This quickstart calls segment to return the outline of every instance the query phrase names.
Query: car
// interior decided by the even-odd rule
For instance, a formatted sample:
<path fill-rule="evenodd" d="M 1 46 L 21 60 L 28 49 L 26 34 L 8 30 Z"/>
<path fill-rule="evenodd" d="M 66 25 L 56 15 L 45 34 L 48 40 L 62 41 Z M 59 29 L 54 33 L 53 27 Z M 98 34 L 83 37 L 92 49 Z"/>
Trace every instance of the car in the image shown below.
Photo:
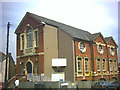
<path fill-rule="evenodd" d="M 116 81 L 112 82 L 112 86 L 113 84 L 116 88 L 116 90 L 120 90 L 120 80 L 118 81 Z"/>
<path fill-rule="evenodd" d="M 115 89 L 115 84 L 114 86 L 111 82 L 107 81 L 99 81 L 97 82 L 91 86 L 92 90 L 94 89 L 98 89 L 96 90 L 101 89 L 107 90 L 111 89 Z"/>

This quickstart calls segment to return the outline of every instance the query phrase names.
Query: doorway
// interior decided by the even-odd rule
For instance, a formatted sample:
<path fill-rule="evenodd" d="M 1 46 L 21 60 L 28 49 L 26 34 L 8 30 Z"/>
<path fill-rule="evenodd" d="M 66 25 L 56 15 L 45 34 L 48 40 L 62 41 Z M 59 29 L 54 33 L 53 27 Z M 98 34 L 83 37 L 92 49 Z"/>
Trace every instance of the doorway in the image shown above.
<path fill-rule="evenodd" d="M 31 74 L 32 72 L 32 63 L 31 62 L 27 62 L 26 66 L 27 70 L 27 74 Z"/>

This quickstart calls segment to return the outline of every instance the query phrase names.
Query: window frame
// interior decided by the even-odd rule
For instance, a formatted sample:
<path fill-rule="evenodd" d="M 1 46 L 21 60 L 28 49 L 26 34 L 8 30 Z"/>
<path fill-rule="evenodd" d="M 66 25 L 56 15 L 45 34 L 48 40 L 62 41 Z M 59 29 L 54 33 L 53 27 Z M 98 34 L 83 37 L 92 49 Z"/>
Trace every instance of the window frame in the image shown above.
<path fill-rule="evenodd" d="M 97 62 L 97 71 L 101 71 L 101 61 L 98 57 Z M 99 69 L 98 67 L 99 65 Z M 99 63 L 99 64 L 98 65 L 98 63 Z"/>
<path fill-rule="evenodd" d="M 33 29 L 29 27 L 28 29 L 27 27 L 26 34 L 26 48 L 28 48 L 28 49 L 33 47 Z M 31 39 L 32 39 L 32 40 L 31 41 Z"/>
<path fill-rule="evenodd" d="M 117 71 L 117 62 L 118 61 L 114 60 L 114 65 L 113 63 L 114 67 L 114 71 Z"/>
<path fill-rule="evenodd" d="M 84 42 L 79 42 L 78 45 L 78 47 L 81 53 L 85 53 L 86 51 L 86 46 Z M 81 46 L 82 43 L 84 47 L 81 48 L 82 44 Z"/>
<path fill-rule="evenodd" d="M 103 54 L 103 50 L 104 52 L 102 44 L 98 44 L 98 45 L 97 49 L 99 54 Z M 100 47 L 101 45 L 101 49 L 100 51 Z"/>
<path fill-rule="evenodd" d="M 109 60 L 109 70 L 112 71 L 113 71 L 113 66 L 112 63 L 113 65 L 113 60 Z"/>
<path fill-rule="evenodd" d="M 84 70 L 85 70 L 85 72 L 88 72 L 89 70 L 88 70 L 89 69 L 89 62 L 88 62 L 89 59 L 88 59 L 88 57 L 86 57 L 84 58 Z M 86 62 L 87 62 L 87 65 L 86 65 Z M 87 59 L 87 60 L 86 59 Z M 86 66 L 87 66 L 87 67 Z"/>
<path fill-rule="evenodd" d="M 103 71 L 106 71 L 106 59 L 102 59 L 102 67 Z"/>
<path fill-rule="evenodd" d="M 25 48 L 25 36 L 23 32 L 21 35 L 20 33 L 20 50 L 24 50 Z M 22 36 L 23 36 L 23 37 L 22 38 Z"/>
<path fill-rule="evenodd" d="M 39 41 L 38 34 L 38 30 L 34 30 L 33 33 L 34 31 L 34 47 L 38 47 Z M 35 31 L 36 33 L 37 31 L 37 37 L 36 35 Z"/>
<path fill-rule="evenodd" d="M 114 47 L 110 47 L 110 53 L 113 57 L 115 53 Z M 113 49 L 113 50 L 112 51 L 112 49 Z"/>
<path fill-rule="evenodd" d="M 76 57 L 76 58 L 77 66 L 76 64 L 77 68 L 77 72 L 82 72 L 82 57 L 78 57 L 80 56 Z M 81 58 L 81 60 L 78 60 L 78 58 Z M 79 71 L 79 66 L 80 65 L 80 69 Z M 77 63 L 81 63 L 79 64 Z"/>
<path fill-rule="evenodd" d="M 37 75 L 39 72 L 39 61 L 35 61 L 35 71 Z"/>

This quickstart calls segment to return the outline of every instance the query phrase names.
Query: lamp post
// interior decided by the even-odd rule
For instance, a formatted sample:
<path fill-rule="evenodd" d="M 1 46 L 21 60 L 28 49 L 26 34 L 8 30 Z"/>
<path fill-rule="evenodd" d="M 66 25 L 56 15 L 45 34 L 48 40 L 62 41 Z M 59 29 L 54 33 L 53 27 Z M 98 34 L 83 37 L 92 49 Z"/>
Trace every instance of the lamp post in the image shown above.
<path fill-rule="evenodd" d="M 7 75 L 8 69 L 8 64 L 7 66 L 8 62 L 8 53 L 9 41 L 9 34 L 10 22 L 8 22 L 7 27 L 7 38 L 6 51 L 6 57 L 5 70 L 5 75 L 4 84 L 4 88 L 7 88 L 8 82 L 7 80 L 8 74 Z"/>

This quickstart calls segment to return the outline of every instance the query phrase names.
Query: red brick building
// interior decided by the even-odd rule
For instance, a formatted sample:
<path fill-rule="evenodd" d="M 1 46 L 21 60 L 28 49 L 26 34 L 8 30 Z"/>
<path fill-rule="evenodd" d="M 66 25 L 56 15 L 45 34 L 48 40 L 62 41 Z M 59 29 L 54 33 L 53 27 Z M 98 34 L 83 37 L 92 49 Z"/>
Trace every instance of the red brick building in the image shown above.
<path fill-rule="evenodd" d="M 86 80 L 98 80 L 102 79 L 106 80 L 117 79 L 118 77 L 118 64 L 117 49 L 117 45 L 112 37 L 105 37 L 100 33 L 98 33 L 92 34 L 87 31 L 86 31 L 69 26 L 40 16 L 30 13 L 27 12 L 26 14 L 18 26 L 15 32 L 17 36 L 17 74 L 23 74 L 27 75 L 29 73 L 34 74 L 38 74 L 44 76 L 47 80 L 51 80 L 52 77 L 51 74 L 56 73 L 55 69 L 58 67 L 53 67 L 52 64 L 52 59 L 55 58 L 66 58 L 67 62 L 67 66 L 63 67 L 60 67 L 59 70 L 60 72 L 56 72 L 58 73 L 63 73 L 65 80 L 73 81 Z"/>

